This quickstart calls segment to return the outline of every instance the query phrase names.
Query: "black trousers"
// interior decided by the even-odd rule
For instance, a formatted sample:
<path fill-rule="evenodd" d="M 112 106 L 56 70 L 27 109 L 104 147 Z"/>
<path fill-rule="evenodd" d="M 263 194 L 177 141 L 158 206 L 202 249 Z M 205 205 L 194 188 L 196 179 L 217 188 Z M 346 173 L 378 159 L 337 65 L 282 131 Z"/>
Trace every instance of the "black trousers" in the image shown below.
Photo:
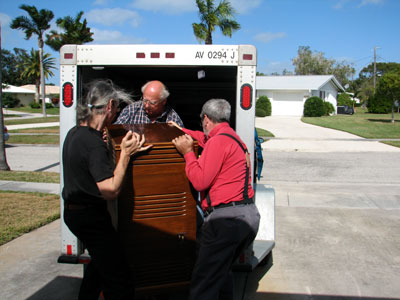
<path fill-rule="evenodd" d="M 198 256 L 192 276 L 190 295 L 190 300 L 218 300 L 233 299 L 233 278 L 231 268 L 233 263 L 255 238 L 258 230 L 260 217 L 258 210 L 254 204 L 219 208 L 206 217 L 201 228 L 199 243 L 200 241 Z"/>
<path fill-rule="evenodd" d="M 75 210 L 64 210 L 64 221 L 71 231 L 84 245 L 88 250 L 91 257 L 91 262 L 87 265 L 81 285 L 79 295 L 80 300 L 97 300 L 102 290 L 105 299 L 133 299 L 134 295 L 134 285 L 130 274 L 130 270 L 126 261 L 124 252 L 121 246 L 119 238 L 112 224 L 110 216 L 105 206 L 97 208 L 89 207 L 90 208 Z"/>

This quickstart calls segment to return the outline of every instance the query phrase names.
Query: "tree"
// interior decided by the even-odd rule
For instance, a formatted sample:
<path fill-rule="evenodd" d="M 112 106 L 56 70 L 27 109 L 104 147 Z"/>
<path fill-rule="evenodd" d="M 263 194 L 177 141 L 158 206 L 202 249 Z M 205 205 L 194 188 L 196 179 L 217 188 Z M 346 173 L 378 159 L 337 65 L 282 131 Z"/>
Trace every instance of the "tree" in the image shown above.
<path fill-rule="evenodd" d="M 4 125 L 3 112 L 2 91 L 3 86 L 2 81 L 2 72 L 0 72 L 0 89 L 1 87 L 0 94 L 0 170 L 10 170 L 10 167 L 9 167 L 7 162 L 5 149 L 4 134 Z M 1 51 L 1 23 L 0 25 L 0 53 Z M 0 55 L 0 70 L 2 70 L 2 58 Z"/>
<path fill-rule="evenodd" d="M 44 9 L 38 11 L 36 7 L 27 5 L 21 5 L 19 8 L 27 12 L 30 18 L 23 16 L 16 17 L 12 22 L 10 26 L 13 29 L 20 29 L 24 31 L 27 40 L 31 38 L 32 34 L 38 35 L 39 58 L 40 62 L 40 75 L 41 93 L 44 105 L 45 93 L 45 83 L 43 63 L 43 48 L 44 44 L 43 39 L 43 35 L 46 30 L 50 28 L 50 21 L 53 19 L 54 15 L 52 11 Z M 46 108 L 43 104 L 43 116 L 46 117 Z"/>
<path fill-rule="evenodd" d="M 29 55 L 26 51 L 22 54 L 22 63 L 21 67 L 24 71 L 21 73 L 21 77 L 27 79 L 31 82 L 34 82 L 36 89 L 35 102 L 38 102 L 39 98 L 39 89 L 41 80 L 40 56 L 39 51 L 32 48 Z M 45 53 L 42 58 L 43 72 L 46 79 L 50 76 L 52 76 L 55 74 L 50 70 L 55 68 L 55 58 L 50 55 L 49 53 Z M 45 97 L 42 97 L 43 106 L 45 106 Z"/>
<path fill-rule="evenodd" d="M 215 30 L 216 27 L 219 27 L 222 32 L 224 36 L 232 37 L 232 33 L 240 28 L 240 24 L 236 22 L 233 18 L 234 10 L 229 1 L 227 0 L 222 0 L 216 8 L 213 0 L 196 0 L 196 3 L 199 10 L 199 16 L 202 23 L 193 23 L 192 25 L 194 33 L 196 37 L 200 42 L 203 41 L 207 44 L 212 44 L 212 34 Z"/>
<path fill-rule="evenodd" d="M 309 46 L 300 46 L 298 50 L 298 56 L 292 59 L 293 64 L 295 67 L 295 73 L 298 75 L 335 75 L 336 79 L 343 85 L 349 83 L 349 78 L 355 74 L 355 70 L 352 65 L 345 62 L 344 61 L 340 62 L 333 59 L 329 59 L 325 58 L 323 52 L 312 52 Z"/>
<path fill-rule="evenodd" d="M 21 66 L 21 53 L 25 51 L 24 49 L 14 48 L 14 53 L 10 51 L 5 49 L 1 49 L 0 54 L 2 64 L 1 67 L 2 79 L 4 83 L 18 86 L 23 85 L 31 83 L 24 78 L 20 78 L 20 75 L 23 71 L 20 66 Z"/>
<path fill-rule="evenodd" d="M 389 99 L 390 99 L 392 108 L 392 118 L 391 122 L 393 123 L 395 122 L 394 117 L 394 113 L 396 100 L 400 102 L 400 71 L 397 72 L 390 72 L 383 75 L 379 80 L 377 88 L 376 95 L 378 97 L 385 97 Z"/>
<path fill-rule="evenodd" d="M 357 94 L 357 97 L 365 101 L 369 100 L 373 96 L 375 92 L 373 83 L 374 69 L 374 63 L 372 63 L 362 69 L 359 74 L 359 77 L 350 84 L 350 90 Z M 400 72 L 400 63 L 391 62 L 385 63 L 378 62 L 376 65 L 376 75 L 378 78 L 381 77 L 387 73 L 392 72 Z"/>
<path fill-rule="evenodd" d="M 64 31 L 60 32 L 60 33 L 54 30 L 50 31 L 50 34 L 46 34 L 46 44 L 52 48 L 53 50 L 58 51 L 63 45 L 68 44 L 82 44 L 93 41 L 92 34 L 89 27 L 87 27 L 87 22 L 85 18 L 81 23 L 81 18 L 84 12 L 82 11 L 77 14 L 75 19 L 69 16 L 62 18 L 57 19 L 56 24 Z"/>

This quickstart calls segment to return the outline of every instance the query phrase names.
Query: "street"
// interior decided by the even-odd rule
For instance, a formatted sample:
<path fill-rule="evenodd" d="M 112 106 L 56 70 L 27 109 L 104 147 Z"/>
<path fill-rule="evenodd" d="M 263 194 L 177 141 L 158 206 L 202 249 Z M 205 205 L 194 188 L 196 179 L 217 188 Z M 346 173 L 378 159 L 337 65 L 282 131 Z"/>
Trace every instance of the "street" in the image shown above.
<path fill-rule="evenodd" d="M 261 180 L 258 184 L 272 185 L 275 190 L 276 245 L 273 251 L 273 266 L 259 266 L 250 274 L 238 274 L 243 286 L 239 288 L 235 299 L 261 299 L 332 300 L 363 299 L 367 300 L 400 299 L 400 288 L 398 281 L 400 270 L 400 150 L 396 148 L 349 137 L 349 144 L 341 137 L 340 147 L 347 151 L 337 151 L 335 147 L 326 147 L 338 140 L 333 130 L 323 132 L 324 140 L 305 137 L 301 140 L 288 137 L 263 143 L 264 167 Z M 60 247 L 60 222 L 56 221 L 0 247 L 0 284 L 2 288 L 2 299 L 75 299 L 78 289 L 82 270 L 81 266 L 60 264 L 56 263 Z M 20 146 L 7 147 L 7 158 L 12 169 L 51 170 L 58 167 L 59 157 L 58 148 L 49 146 Z M 303 125 L 296 119 L 285 119 L 283 125 L 293 121 L 290 131 L 293 136 L 297 134 L 295 129 Z M 28 164 L 23 167 L 21 155 Z M 265 118 L 269 122 L 279 118 Z"/>

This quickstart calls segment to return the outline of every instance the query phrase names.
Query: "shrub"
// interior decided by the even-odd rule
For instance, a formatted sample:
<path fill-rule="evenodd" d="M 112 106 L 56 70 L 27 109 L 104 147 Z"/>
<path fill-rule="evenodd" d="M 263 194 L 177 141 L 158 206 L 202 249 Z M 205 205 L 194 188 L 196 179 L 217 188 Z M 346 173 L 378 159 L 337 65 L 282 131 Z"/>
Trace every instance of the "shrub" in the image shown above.
<path fill-rule="evenodd" d="M 12 108 L 17 107 L 19 106 L 20 100 L 18 99 L 14 96 L 8 93 L 4 93 L 2 96 L 3 107 Z"/>
<path fill-rule="evenodd" d="M 36 109 L 42 108 L 41 107 L 41 105 L 39 103 L 35 102 L 31 102 L 30 105 L 31 108 Z"/>
<path fill-rule="evenodd" d="M 390 99 L 387 98 L 376 94 L 370 97 L 369 97 L 367 105 L 368 111 L 369 112 L 371 113 L 384 114 L 391 112 L 392 103 Z"/>
<path fill-rule="evenodd" d="M 305 117 L 320 117 L 324 115 L 325 115 L 325 106 L 323 100 L 318 97 L 314 96 L 309 98 L 305 101 L 303 113 Z"/>
<path fill-rule="evenodd" d="M 337 100 L 337 105 L 340 106 L 345 106 L 343 105 L 349 106 L 353 106 L 354 102 L 351 98 L 349 94 L 343 93 L 341 94 L 339 94 Z"/>
<path fill-rule="evenodd" d="M 325 108 L 325 115 L 327 115 L 327 116 L 335 112 L 335 109 L 333 105 L 331 104 L 333 103 L 328 102 L 324 102 Z"/>
<path fill-rule="evenodd" d="M 54 107 L 52 103 L 46 103 L 46 109 L 49 109 Z"/>
<path fill-rule="evenodd" d="M 263 110 L 266 114 L 265 116 L 271 116 L 272 109 L 270 100 L 269 99 L 267 96 L 261 96 L 257 99 L 256 104 L 256 113 L 258 108 L 259 109 Z M 257 116 L 257 113 L 256 114 Z"/>
<path fill-rule="evenodd" d="M 255 111 L 256 117 L 265 117 L 267 116 L 267 112 L 260 108 L 256 108 L 256 113 Z"/>

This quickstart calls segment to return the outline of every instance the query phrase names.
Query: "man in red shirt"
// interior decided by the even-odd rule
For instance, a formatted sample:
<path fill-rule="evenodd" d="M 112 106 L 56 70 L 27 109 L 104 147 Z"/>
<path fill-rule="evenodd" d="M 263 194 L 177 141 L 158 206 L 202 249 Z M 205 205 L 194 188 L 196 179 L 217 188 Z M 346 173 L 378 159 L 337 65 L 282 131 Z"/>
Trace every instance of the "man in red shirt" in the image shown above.
<path fill-rule="evenodd" d="M 186 134 L 176 138 L 172 141 L 180 153 L 184 155 L 186 163 L 186 174 L 196 190 L 201 191 L 201 205 L 205 218 L 200 230 L 198 257 L 193 272 L 190 293 L 190 299 L 216 300 L 221 299 L 233 299 L 233 279 L 231 269 L 232 264 L 254 239 L 258 230 L 260 215 L 253 201 L 254 191 L 251 185 L 250 159 L 246 146 L 235 132 L 229 125 L 231 110 L 229 102 L 223 99 L 210 99 L 203 106 L 201 116 L 203 132 L 182 129 Z M 193 151 L 193 136 L 203 148 L 201 156 L 198 160 Z"/>

